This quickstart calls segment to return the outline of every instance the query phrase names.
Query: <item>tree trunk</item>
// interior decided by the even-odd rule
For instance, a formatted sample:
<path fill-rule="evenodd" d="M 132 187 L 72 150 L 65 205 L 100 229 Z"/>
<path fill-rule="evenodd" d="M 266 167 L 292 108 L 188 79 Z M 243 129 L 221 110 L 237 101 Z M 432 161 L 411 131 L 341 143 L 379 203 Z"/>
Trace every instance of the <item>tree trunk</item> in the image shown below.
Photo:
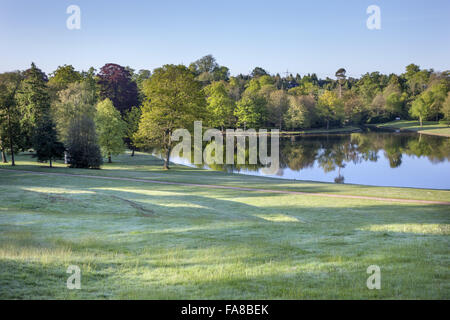
<path fill-rule="evenodd" d="M 167 149 L 166 156 L 164 160 L 164 165 L 163 169 L 165 170 L 169 170 L 171 168 L 169 168 L 170 152 L 171 148 L 169 146 Z"/>
<path fill-rule="evenodd" d="M 329 120 L 327 120 L 327 125 L 326 129 L 329 130 Z"/>
<path fill-rule="evenodd" d="M 134 145 L 132 148 L 132 152 L 131 157 L 134 157 L 135 151 Z"/>
<path fill-rule="evenodd" d="M 52 167 L 52 159 L 50 157 L 49 163 L 51 169 Z"/>
<path fill-rule="evenodd" d="M 10 144 L 11 154 L 11 166 L 15 166 L 14 150 L 13 145 L 12 129 L 11 126 L 10 111 L 8 108 L 8 127 Z"/>
<path fill-rule="evenodd" d="M 421 128 L 423 125 L 422 121 L 422 117 L 419 117 L 420 125 Z"/>
<path fill-rule="evenodd" d="M 6 156 L 6 153 L 4 149 L 2 149 L 1 152 L 2 158 L 2 162 L 4 163 L 8 163 Z"/>
<path fill-rule="evenodd" d="M 111 155 L 109 152 L 108 157 L 108 163 L 112 163 Z"/>

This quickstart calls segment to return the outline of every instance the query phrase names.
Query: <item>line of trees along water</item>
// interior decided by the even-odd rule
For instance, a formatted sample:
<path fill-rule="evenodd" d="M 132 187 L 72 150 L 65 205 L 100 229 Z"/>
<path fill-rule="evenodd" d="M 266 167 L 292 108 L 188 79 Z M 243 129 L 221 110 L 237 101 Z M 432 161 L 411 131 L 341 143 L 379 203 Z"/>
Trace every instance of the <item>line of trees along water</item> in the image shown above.
<path fill-rule="evenodd" d="M 14 152 L 33 148 L 39 161 L 46 162 L 62 158 L 65 151 L 70 167 L 100 168 L 104 158 L 111 162 L 113 156 L 123 152 L 126 146 L 131 149 L 159 147 L 164 151 L 167 169 L 171 147 L 170 135 L 177 128 L 191 128 L 194 120 L 203 120 L 206 126 L 218 128 L 277 128 L 290 131 L 384 122 L 397 118 L 408 119 L 450 121 L 450 71 L 438 72 L 411 64 L 407 66 L 404 73 L 384 75 L 378 72 L 366 73 L 359 78 L 347 77 L 344 67 L 337 70 L 334 78 L 319 79 L 316 74 L 296 75 L 288 74 L 284 76 L 270 74 L 261 67 L 257 67 L 248 75 L 231 76 L 227 67 L 219 65 L 212 55 L 208 55 L 186 66 L 182 65 L 168 65 L 152 70 L 135 70 L 112 63 L 106 64 L 98 72 L 93 67 L 86 71 L 76 71 L 72 65 L 62 65 L 47 76 L 33 63 L 30 70 L 0 73 L 0 149 L 3 162 L 8 162 L 7 152 L 14 166 Z"/>

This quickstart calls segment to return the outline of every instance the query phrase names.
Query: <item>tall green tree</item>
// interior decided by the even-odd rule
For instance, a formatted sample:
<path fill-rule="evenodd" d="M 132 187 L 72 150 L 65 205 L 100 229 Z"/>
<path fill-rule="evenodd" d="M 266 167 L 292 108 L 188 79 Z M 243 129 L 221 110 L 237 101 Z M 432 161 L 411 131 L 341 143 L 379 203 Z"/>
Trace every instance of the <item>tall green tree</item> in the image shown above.
<path fill-rule="evenodd" d="M 444 116 L 444 120 L 446 120 L 448 125 L 450 126 L 450 92 L 448 92 L 447 95 L 446 99 L 445 99 L 441 110 Z"/>
<path fill-rule="evenodd" d="M 31 68 L 25 71 L 24 75 L 24 79 L 17 94 L 17 98 L 21 111 L 22 118 L 21 121 L 22 130 L 26 142 L 26 146 L 32 146 L 32 140 L 33 132 L 37 125 L 43 117 L 47 115 L 50 110 L 50 98 L 47 83 L 48 79 L 44 72 L 43 72 L 32 63 Z"/>
<path fill-rule="evenodd" d="M 341 122 L 344 116 L 343 111 L 343 107 L 342 100 L 338 98 L 335 92 L 331 91 L 325 91 L 319 98 L 317 105 L 318 113 L 320 117 L 324 120 L 326 124 L 326 128 L 329 129 L 329 125 L 331 121 Z"/>
<path fill-rule="evenodd" d="M 342 98 L 342 85 L 344 84 L 346 77 L 346 70 L 343 68 L 341 68 L 336 71 L 335 75 L 338 81 L 339 87 L 339 98 Z"/>
<path fill-rule="evenodd" d="M 263 124 L 266 119 L 267 111 L 266 107 L 267 103 L 266 99 L 262 96 L 256 93 L 252 93 L 248 94 L 245 94 L 239 102 L 238 100 L 234 114 L 237 118 L 237 126 L 244 126 L 244 129 L 251 128 L 260 128 Z"/>
<path fill-rule="evenodd" d="M 56 127 L 53 121 L 49 115 L 45 115 L 47 116 L 42 117 L 36 128 L 33 139 L 33 147 L 36 153 L 35 155 L 40 162 L 48 162 L 51 169 L 53 160 L 63 158 L 65 149 L 64 145 L 58 140 L 57 136 Z"/>
<path fill-rule="evenodd" d="M 58 94 L 58 99 L 52 104 L 52 115 L 55 122 L 59 137 L 62 142 L 66 144 L 69 134 L 68 132 L 71 121 L 82 116 L 86 116 L 93 119 L 96 111 L 95 107 L 96 101 L 95 87 L 92 87 L 92 84 L 86 81 L 81 81 L 83 82 L 70 83 L 65 90 L 61 90 Z"/>
<path fill-rule="evenodd" d="M 50 74 L 50 79 L 49 77 L 48 85 L 55 88 L 59 91 L 59 90 L 64 89 L 71 83 L 77 82 L 83 80 L 82 74 L 74 69 L 73 65 L 64 65 L 58 67 L 54 72 Z"/>
<path fill-rule="evenodd" d="M 131 156 L 133 157 L 135 153 L 136 145 L 136 140 L 135 135 L 139 128 L 139 124 L 142 113 L 141 109 L 137 107 L 133 107 L 131 110 L 125 113 L 124 120 L 126 124 L 126 139 L 129 146 L 132 151 Z"/>
<path fill-rule="evenodd" d="M 213 127 L 220 128 L 224 131 L 224 127 L 229 127 L 232 125 L 234 118 L 233 111 L 234 113 L 235 104 L 234 100 L 230 97 L 223 82 L 213 82 L 213 83 L 204 88 L 204 90 L 207 96 L 207 116 L 209 120 L 209 124 Z"/>
<path fill-rule="evenodd" d="M 433 98 L 431 92 L 424 92 L 426 93 L 422 94 L 415 99 L 412 104 L 410 111 L 410 115 L 415 118 L 418 118 L 421 128 L 423 125 L 423 121 L 424 119 L 427 115 L 430 109 L 430 107 L 433 102 Z"/>
<path fill-rule="evenodd" d="M 415 118 L 419 118 L 420 126 L 422 126 L 423 119 L 431 119 L 435 118 L 437 121 L 441 111 L 442 105 L 443 105 L 447 95 L 448 89 L 447 85 L 443 82 L 439 82 L 434 84 L 420 94 L 416 98 L 413 102 L 410 110 L 410 114 Z"/>
<path fill-rule="evenodd" d="M 169 169 L 170 152 L 172 148 L 172 142 L 170 138 L 173 131 L 179 128 L 192 129 L 195 120 L 203 120 L 205 117 L 206 101 L 205 96 L 200 83 L 194 79 L 194 75 L 189 69 L 182 65 L 166 65 L 161 68 L 155 69 L 153 74 L 149 79 L 144 82 L 143 89 L 147 99 L 143 106 L 141 119 L 136 137 L 138 141 L 138 145 L 144 148 L 159 147 L 164 154 L 164 168 Z"/>
<path fill-rule="evenodd" d="M 292 129 L 306 129 L 310 127 L 314 119 L 315 103 L 314 97 L 310 95 L 308 96 L 295 96 L 289 95 L 289 104 L 288 109 L 284 115 L 284 121 L 287 128 Z"/>
<path fill-rule="evenodd" d="M 287 93 L 283 90 L 275 90 L 270 93 L 267 107 L 268 111 L 268 120 L 277 127 L 281 130 L 282 129 L 284 120 L 283 117 L 289 108 L 289 97 Z"/>
<path fill-rule="evenodd" d="M 9 149 L 11 156 L 11 165 L 15 166 L 14 150 L 23 144 L 20 122 L 21 116 L 16 99 L 16 94 L 19 88 L 22 78 L 22 74 L 19 72 L 10 72 L 6 73 L 0 74 L 0 150 L 2 157 L 2 162 L 7 163 L 6 154 L 6 149 Z"/>
<path fill-rule="evenodd" d="M 119 112 L 114 106 L 110 99 L 105 99 L 97 104 L 97 111 L 95 116 L 95 120 L 99 143 L 103 156 L 108 157 L 108 163 L 112 163 L 112 155 L 117 155 L 124 152 L 124 140 L 126 133 L 126 123 L 123 121 Z"/>
<path fill-rule="evenodd" d="M 92 118 L 86 115 L 83 115 L 71 120 L 68 130 L 68 139 L 66 144 L 68 155 L 68 163 L 71 168 L 86 168 L 99 169 L 103 162 L 97 136 L 94 122 Z"/>

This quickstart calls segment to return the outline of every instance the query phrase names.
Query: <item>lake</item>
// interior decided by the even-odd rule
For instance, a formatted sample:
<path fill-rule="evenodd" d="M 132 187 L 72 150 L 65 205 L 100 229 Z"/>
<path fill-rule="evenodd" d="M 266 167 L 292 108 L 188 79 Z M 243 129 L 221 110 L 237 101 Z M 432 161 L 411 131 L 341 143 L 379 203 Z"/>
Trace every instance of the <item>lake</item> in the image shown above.
<path fill-rule="evenodd" d="M 343 134 L 326 134 L 300 135 L 280 138 L 280 168 L 275 175 L 263 175 L 261 165 L 213 165 L 212 169 L 243 174 L 266 176 L 286 179 L 370 185 L 441 189 L 450 189 L 450 138 L 419 134 L 412 132 L 400 132 L 374 131 L 367 129 L 363 132 Z M 180 164 L 191 165 L 188 159 L 174 157 L 170 161 Z M 199 166 L 210 170 L 208 166 Z"/>

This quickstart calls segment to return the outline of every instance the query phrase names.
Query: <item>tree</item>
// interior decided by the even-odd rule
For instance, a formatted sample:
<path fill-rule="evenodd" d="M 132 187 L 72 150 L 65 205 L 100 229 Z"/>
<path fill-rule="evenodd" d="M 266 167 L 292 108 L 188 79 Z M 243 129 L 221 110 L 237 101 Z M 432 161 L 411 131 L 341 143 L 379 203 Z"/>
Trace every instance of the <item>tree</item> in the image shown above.
<path fill-rule="evenodd" d="M 289 107 L 289 97 L 287 93 L 283 90 L 278 90 L 270 92 L 269 99 L 267 107 L 268 109 L 268 120 L 272 123 L 276 125 L 281 131 L 283 123 L 283 117 Z"/>
<path fill-rule="evenodd" d="M 139 146 L 146 148 L 153 147 L 160 147 L 165 155 L 164 158 L 164 169 L 169 169 L 170 152 L 172 147 L 172 142 L 170 138 L 173 131 L 179 128 L 192 129 L 195 120 L 203 120 L 205 117 L 206 99 L 200 83 L 194 79 L 192 72 L 183 65 L 166 65 L 161 68 L 155 69 L 153 75 L 144 83 L 143 88 L 147 99 L 142 108 L 142 115 L 138 131 L 135 136 Z"/>
<path fill-rule="evenodd" d="M 110 99 L 105 99 L 97 104 L 97 112 L 95 116 L 95 120 L 99 143 L 103 155 L 108 157 L 108 163 L 112 162 L 111 156 L 123 153 L 124 149 L 124 144 L 123 139 L 126 134 L 126 124 L 122 119 L 120 114 L 117 109 L 115 109 L 113 104 Z"/>
<path fill-rule="evenodd" d="M 22 117 L 21 120 L 21 124 L 26 146 L 32 146 L 32 140 L 33 132 L 43 116 L 47 115 L 50 109 L 50 98 L 47 85 L 47 76 L 38 68 L 32 63 L 31 68 L 24 72 L 24 79 L 21 84 L 20 88 L 17 93 L 17 100 L 19 104 Z"/>
<path fill-rule="evenodd" d="M 413 101 L 410 111 L 411 116 L 417 118 L 419 118 L 419 122 L 421 127 L 423 126 L 423 120 L 426 116 L 429 110 L 429 107 L 432 103 L 432 97 L 430 93 L 431 92 L 424 92 L 426 93 L 422 94 Z"/>
<path fill-rule="evenodd" d="M 444 116 L 444 118 L 447 122 L 450 127 L 450 91 L 449 93 L 448 91 L 447 96 L 442 106 L 442 109 L 441 109 Z"/>
<path fill-rule="evenodd" d="M 372 103 L 375 97 L 382 92 L 385 86 L 387 85 L 388 79 L 385 75 L 383 75 L 378 72 L 373 72 L 371 73 L 366 73 L 360 78 L 356 84 L 356 88 L 357 92 L 363 100 L 364 105 L 367 109 L 371 110 Z"/>
<path fill-rule="evenodd" d="M 267 71 L 260 67 L 255 67 L 251 73 L 251 77 L 254 78 L 261 77 L 259 76 L 270 75 L 267 72 Z"/>
<path fill-rule="evenodd" d="M 217 66 L 213 71 L 213 77 L 214 81 L 226 81 L 228 80 L 230 75 L 229 68 L 228 68 L 224 66 Z"/>
<path fill-rule="evenodd" d="M 358 94 L 352 90 L 349 90 L 344 93 L 343 98 L 343 103 L 345 119 L 345 123 L 355 124 L 359 124 L 364 123 L 367 117 L 367 109 L 364 105 L 362 100 Z"/>
<path fill-rule="evenodd" d="M 438 118 L 447 95 L 448 89 L 447 85 L 443 82 L 439 82 L 434 84 L 420 94 L 416 98 L 413 102 L 410 110 L 410 114 L 414 117 L 419 118 L 420 126 L 422 126 L 423 119 L 432 118 Z"/>
<path fill-rule="evenodd" d="M 138 105 L 138 91 L 136 82 L 132 80 L 132 76 L 126 68 L 116 64 L 109 63 L 102 67 L 98 75 L 98 83 L 100 87 L 100 97 L 103 99 L 109 98 L 122 115 L 132 107 Z"/>
<path fill-rule="evenodd" d="M 49 93 L 51 101 L 53 102 L 58 99 L 58 92 L 67 88 L 69 84 L 79 82 L 84 80 L 83 76 L 80 72 L 76 71 L 72 65 L 64 65 L 58 67 L 54 72 L 50 74 L 50 77 L 48 83 Z"/>
<path fill-rule="evenodd" d="M 428 118 L 438 120 L 442 112 L 441 112 L 443 104 L 447 96 L 449 89 L 449 84 L 444 80 L 433 83 L 430 87 L 426 90 L 431 92 L 433 102 L 432 103 L 429 109 Z"/>
<path fill-rule="evenodd" d="M 419 94 L 425 90 L 430 77 L 431 72 L 427 70 L 420 70 L 419 65 L 411 64 L 406 67 L 406 71 L 404 75 L 410 94 L 414 96 Z"/>
<path fill-rule="evenodd" d="M 385 101 L 384 106 L 384 110 L 386 117 L 391 118 L 394 116 L 398 116 L 402 115 L 405 103 L 407 97 L 406 93 L 402 93 L 401 90 L 400 85 L 396 84 L 390 84 L 384 89 L 383 94 Z"/>
<path fill-rule="evenodd" d="M 103 162 L 96 134 L 94 121 L 88 116 L 83 115 L 72 120 L 69 126 L 67 146 L 68 158 L 69 166 L 73 168 L 88 168 L 99 169 Z"/>
<path fill-rule="evenodd" d="M 219 66 L 217 63 L 215 58 L 210 54 L 209 54 L 197 60 L 190 65 L 189 69 L 194 72 L 195 75 L 199 75 L 203 73 L 211 73 Z"/>
<path fill-rule="evenodd" d="M 341 68 L 336 71 L 335 75 L 338 81 L 339 85 L 339 98 L 342 98 L 342 85 L 344 82 L 346 78 L 346 70 L 343 68 Z"/>
<path fill-rule="evenodd" d="M 73 65 L 64 65 L 58 67 L 50 76 L 48 83 L 49 86 L 56 88 L 57 91 L 64 89 L 71 83 L 78 82 L 83 79 L 82 74 L 74 69 Z"/>
<path fill-rule="evenodd" d="M 49 161 L 50 169 L 52 166 L 52 161 L 55 159 L 61 159 L 64 155 L 65 148 L 63 144 L 57 140 L 57 136 L 56 127 L 53 121 L 49 115 L 45 115 L 40 121 L 35 131 L 33 142 L 33 147 L 36 153 L 35 157 L 36 156 L 40 162 L 45 162 Z"/>
<path fill-rule="evenodd" d="M 315 101 L 312 96 L 289 96 L 289 105 L 287 110 L 284 116 L 284 120 L 287 128 L 291 129 L 295 129 L 300 128 L 305 129 L 310 127 L 313 120 L 314 115 Z"/>
<path fill-rule="evenodd" d="M 139 128 L 139 124 L 142 113 L 140 108 L 136 107 L 131 107 L 133 108 L 129 111 L 125 113 L 124 119 L 126 123 L 126 136 L 127 142 L 132 152 L 131 156 L 133 157 L 135 152 L 136 146 L 136 142 L 135 135 Z"/>
<path fill-rule="evenodd" d="M 133 81 L 135 81 L 137 85 L 138 91 L 138 99 L 139 105 L 144 101 L 145 97 L 142 90 L 143 90 L 143 84 L 146 79 L 150 78 L 151 75 L 151 71 L 146 69 L 142 69 L 137 72 L 138 73 L 133 73 L 132 77 Z"/>
<path fill-rule="evenodd" d="M 207 96 L 207 105 L 206 109 L 208 114 L 208 118 L 212 127 L 219 127 L 223 131 L 226 126 L 231 126 L 233 119 L 233 114 L 235 106 L 233 99 L 229 96 L 227 91 L 223 82 L 213 82 L 212 84 L 204 88 L 204 90 Z"/>
<path fill-rule="evenodd" d="M 245 129 L 249 127 L 254 128 L 259 128 L 263 123 L 266 119 L 266 108 L 267 102 L 265 98 L 258 94 L 254 93 L 249 93 L 244 95 L 242 99 L 238 101 L 234 114 L 237 118 L 237 126 L 243 125 Z"/>
<path fill-rule="evenodd" d="M 329 125 L 330 121 L 341 121 L 343 117 L 343 109 L 342 100 L 339 99 L 333 91 L 325 91 L 319 98 L 317 106 L 318 112 L 321 117 L 325 120 L 326 124 L 326 128 L 329 129 Z"/>
<path fill-rule="evenodd" d="M 11 155 L 11 166 L 15 165 L 14 151 L 15 147 L 21 145 L 20 141 L 22 136 L 20 122 L 20 114 L 16 99 L 16 94 L 22 79 L 22 74 L 19 72 L 8 72 L 0 75 L 0 149 L 2 156 L 2 162 L 6 163 L 7 162 L 5 149 L 9 148 Z"/>
<path fill-rule="evenodd" d="M 87 80 L 82 82 L 72 83 L 68 85 L 67 89 L 61 90 L 58 94 L 58 99 L 53 104 L 52 108 L 54 121 L 55 121 L 58 134 L 60 139 L 63 143 L 67 142 L 69 135 L 69 128 L 71 121 L 84 115 L 92 119 L 93 119 L 96 111 L 95 107 L 96 103 L 96 98 L 95 89 Z"/>

